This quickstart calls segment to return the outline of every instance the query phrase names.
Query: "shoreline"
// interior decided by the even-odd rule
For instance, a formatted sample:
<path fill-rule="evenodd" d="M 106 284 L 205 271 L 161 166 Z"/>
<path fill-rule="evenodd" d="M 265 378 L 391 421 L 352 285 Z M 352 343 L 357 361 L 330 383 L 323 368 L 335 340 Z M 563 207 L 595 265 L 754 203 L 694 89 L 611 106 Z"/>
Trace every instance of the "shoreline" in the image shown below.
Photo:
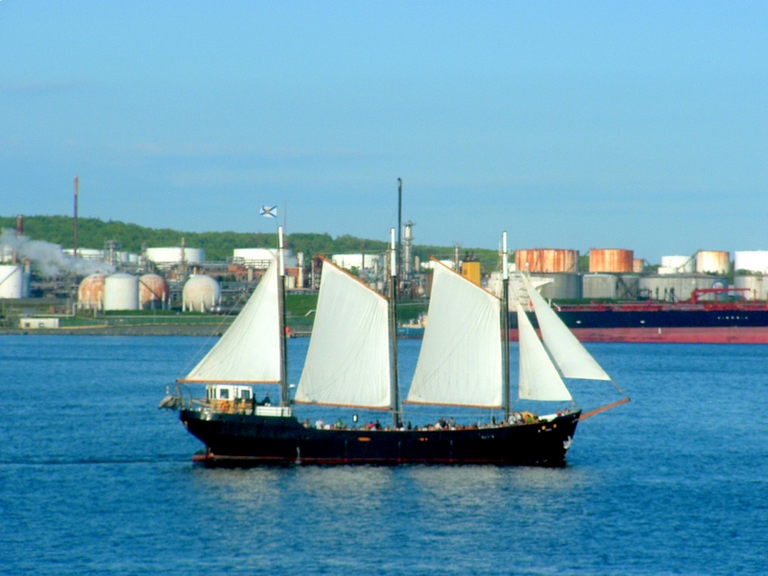
<path fill-rule="evenodd" d="M 79 327 L 43 328 L 0 328 L 0 335 L 47 335 L 114 336 L 171 336 L 220 337 L 227 327 L 207 325 L 192 325 L 141 325 Z M 292 337 L 307 337 L 311 335 L 309 331 L 291 331 Z"/>

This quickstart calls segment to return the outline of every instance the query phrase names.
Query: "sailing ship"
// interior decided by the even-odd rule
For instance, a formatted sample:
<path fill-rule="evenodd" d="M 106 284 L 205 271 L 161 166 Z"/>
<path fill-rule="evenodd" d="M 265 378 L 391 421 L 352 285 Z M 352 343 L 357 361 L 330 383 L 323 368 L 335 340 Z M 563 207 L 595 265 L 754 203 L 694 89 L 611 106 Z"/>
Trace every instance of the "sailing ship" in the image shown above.
<path fill-rule="evenodd" d="M 503 237 L 503 294 L 499 298 L 437 262 L 429 308 L 429 322 L 411 386 L 403 404 L 399 398 L 395 302 L 397 274 L 394 228 L 390 234 L 389 299 L 324 259 L 315 321 L 303 370 L 294 397 L 289 398 L 286 370 L 282 229 L 278 232 L 277 261 L 271 264 L 250 299 L 226 333 L 186 377 L 177 381 L 176 392 L 163 400 L 159 407 L 179 409 L 181 423 L 206 446 L 192 460 L 210 466 L 245 466 L 267 464 L 391 464 L 410 463 L 562 466 L 579 421 L 585 417 L 578 408 L 536 417 L 511 411 L 509 380 L 509 276 L 505 235 Z M 518 302 L 517 307 L 521 326 L 519 395 L 521 399 L 551 402 L 573 401 L 561 377 L 611 380 L 587 352 L 563 326 L 555 326 L 556 316 L 522 276 L 540 321 L 547 348 L 542 344 Z M 500 420 L 463 426 L 444 418 L 425 426 L 404 425 L 402 404 L 487 408 L 502 411 Z M 301 405 L 330 406 L 388 411 L 392 422 L 384 427 L 332 425 L 302 421 L 293 413 Z M 256 402 L 253 384 L 280 384 L 280 401 L 274 406 Z M 206 384 L 206 397 L 195 398 L 186 388 L 189 383 Z"/>

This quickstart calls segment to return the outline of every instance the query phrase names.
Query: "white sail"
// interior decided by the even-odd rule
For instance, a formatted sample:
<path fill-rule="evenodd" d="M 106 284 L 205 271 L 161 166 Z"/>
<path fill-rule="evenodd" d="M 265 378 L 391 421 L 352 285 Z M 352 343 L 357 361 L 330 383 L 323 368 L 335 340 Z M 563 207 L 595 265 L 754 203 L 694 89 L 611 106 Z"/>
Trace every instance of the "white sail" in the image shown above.
<path fill-rule="evenodd" d="M 274 383 L 280 381 L 280 330 L 278 296 L 279 277 L 277 273 L 277 264 L 272 262 L 245 306 L 222 337 L 208 353 L 181 382 L 234 383 Z"/>
<path fill-rule="evenodd" d="M 517 309 L 520 360 L 519 365 L 519 399 L 550 401 L 567 401 L 573 399 L 520 304 L 518 302 Z"/>
<path fill-rule="evenodd" d="M 429 321 L 426 328 L 416 369 L 406 402 L 413 403 L 491 407 L 502 407 L 502 388 L 500 302 L 496 296 L 477 286 L 435 260 L 433 281 L 428 313 Z"/>
<path fill-rule="evenodd" d="M 323 267 L 315 321 L 304 367 L 295 396 L 295 402 L 375 408 L 390 408 L 390 365 L 388 313 L 388 300 L 325 259 Z"/>
<path fill-rule="evenodd" d="M 564 377 L 576 379 L 611 380 L 609 376 L 589 353 L 541 296 L 528 279 L 523 275 L 523 281 L 533 305 L 544 342 L 546 346 Z"/>

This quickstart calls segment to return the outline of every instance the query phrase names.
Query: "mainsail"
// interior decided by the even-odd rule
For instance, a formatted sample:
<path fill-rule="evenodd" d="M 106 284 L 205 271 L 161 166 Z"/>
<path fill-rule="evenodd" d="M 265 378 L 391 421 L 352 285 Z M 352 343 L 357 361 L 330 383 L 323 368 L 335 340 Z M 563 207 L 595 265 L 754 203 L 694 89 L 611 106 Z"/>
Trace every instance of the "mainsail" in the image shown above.
<path fill-rule="evenodd" d="M 387 299 L 330 262 L 324 259 L 315 321 L 304 367 L 295 396 L 296 403 L 305 403 L 376 408 L 390 408 L 390 378 L 388 310 Z"/>
<path fill-rule="evenodd" d="M 522 275 L 523 281 L 534 308 L 544 342 L 563 376 L 567 378 L 600 380 L 611 381 L 610 377 L 595 360 L 562 321 L 533 286 L 526 276 Z"/>
<path fill-rule="evenodd" d="M 273 261 L 262 278 L 249 300 L 219 341 L 181 382 L 230 383 L 275 383 L 280 381 L 280 324 L 278 300 L 278 282 L 277 263 Z"/>
<path fill-rule="evenodd" d="M 546 401 L 567 401 L 572 399 L 568 390 L 523 309 L 518 301 L 517 306 L 517 312 L 519 335 L 519 350 L 520 354 L 519 369 L 519 399 Z"/>
<path fill-rule="evenodd" d="M 439 262 L 435 260 L 434 273 L 428 313 L 429 321 L 426 328 L 416 369 L 406 402 L 411 403 L 489 407 L 502 407 L 502 359 L 500 323 L 500 301 L 496 296 L 477 286 Z"/>

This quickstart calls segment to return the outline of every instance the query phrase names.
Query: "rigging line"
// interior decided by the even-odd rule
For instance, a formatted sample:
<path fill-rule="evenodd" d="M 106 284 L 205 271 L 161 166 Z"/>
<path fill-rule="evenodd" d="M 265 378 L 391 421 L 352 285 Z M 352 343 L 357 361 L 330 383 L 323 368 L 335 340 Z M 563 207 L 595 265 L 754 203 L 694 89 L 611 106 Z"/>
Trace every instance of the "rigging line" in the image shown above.
<path fill-rule="evenodd" d="M 626 394 L 620 386 L 612 379 L 610 381 L 618 391 L 622 394 Z"/>

